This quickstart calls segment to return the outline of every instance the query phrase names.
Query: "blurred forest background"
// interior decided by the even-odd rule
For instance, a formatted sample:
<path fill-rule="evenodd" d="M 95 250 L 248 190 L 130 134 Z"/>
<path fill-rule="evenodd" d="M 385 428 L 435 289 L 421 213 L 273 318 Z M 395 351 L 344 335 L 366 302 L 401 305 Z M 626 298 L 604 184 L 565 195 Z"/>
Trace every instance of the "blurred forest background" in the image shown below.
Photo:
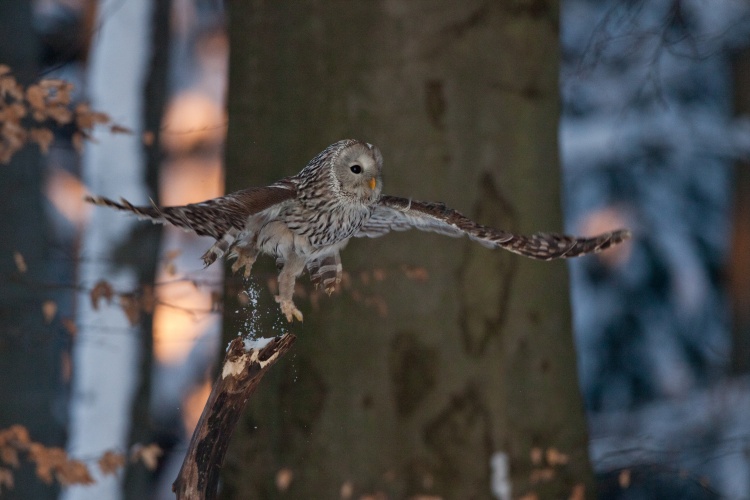
<path fill-rule="evenodd" d="M 0 181 L 0 499 L 167 499 L 227 340 L 236 335 L 275 336 L 289 329 L 299 336 L 291 354 L 266 376 L 231 441 L 220 494 L 224 498 L 591 498 L 595 487 L 600 498 L 750 498 L 750 194 L 750 4 L 742 0 L 525 1 L 239 2 L 212 0 L 6 0 L 0 3 Z M 384 151 L 385 193 L 443 202 L 487 224 L 525 232 L 552 231 L 591 234 L 624 226 L 634 230 L 632 243 L 566 264 L 532 262 L 435 235 L 408 233 L 352 243 L 342 255 L 346 277 L 341 291 L 330 298 L 316 293 L 303 276 L 298 294 L 306 322 L 288 326 L 273 303 L 274 262 L 260 262 L 249 283 L 230 276 L 218 265 L 202 270 L 199 257 L 211 241 L 83 205 L 85 193 L 170 205 L 194 202 L 296 173 L 325 146 L 347 136 L 367 140 Z"/>

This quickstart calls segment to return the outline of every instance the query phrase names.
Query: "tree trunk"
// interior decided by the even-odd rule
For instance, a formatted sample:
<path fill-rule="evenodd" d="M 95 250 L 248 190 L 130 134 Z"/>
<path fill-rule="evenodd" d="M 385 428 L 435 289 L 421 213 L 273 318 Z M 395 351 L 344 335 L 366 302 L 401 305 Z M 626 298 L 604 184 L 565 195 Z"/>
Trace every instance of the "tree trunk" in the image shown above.
<path fill-rule="evenodd" d="M 731 369 L 734 374 L 747 374 L 750 368 L 750 166 L 748 160 L 741 160 L 736 163 L 734 186 L 734 202 L 731 249 L 727 272 L 728 290 L 732 306 L 732 342 Z M 734 91 L 735 111 L 737 115 L 747 117 L 750 113 L 750 53 L 750 49 L 745 49 L 737 54 L 734 59 Z"/>
<path fill-rule="evenodd" d="M 299 335 L 294 355 L 282 361 L 259 388 L 230 449 L 225 472 L 225 498 L 274 498 L 281 489 L 291 497 L 350 498 L 381 492 L 394 499 L 425 493 L 447 498 L 508 498 L 534 492 L 541 498 L 563 498 L 592 489 L 585 422 L 577 382 L 565 264 L 532 261 L 462 240 L 414 232 L 352 242 L 342 255 L 350 284 L 341 294 L 300 305 L 305 315 L 305 325 L 291 327 Z M 554 1 L 496 3 L 399 0 L 350 4 L 308 2 L 230 3 L 231 44 L 227 168 L 228 190 L 262 184 L 299 171 L 321 149 L 340 138 L 359 138 L 380 146 L 385 159 L 385 193 L 441 201 L 489 225 L 527 232 L 561 229 L 557 135 L 558 113 L 558 11 Z"/>
<path fill-rule="evenodd" d="M 88 92 L 93 108 L 110 114 L 116 122 L 133 130 L 133 135 L 99 133 L 96 142 L 87 144 L 83 160 L 83 179 L 91 193 L 117 198 L 121 196 L 138 204 L 147 204 L 150 196 L 145 184 L 145 165 L 141 135 L 143 124 L 143 107 L 152 3 L 146 0 L 102 0 L 99 5 L 99 26 L 89 61 Z M 142 329 L 126 315 L 121 302 L 101 300 L 96 307 L 85 290 L 79 298 L 77 319 L 79 327 L 73 352 L 73 394 L 71 400 L 69 453 L 75 458 L 96 459 L 109 450 L 127 453 L 131 426 L 131 409 L 137 391 Z M 118 293 L 140 292 L 139 269 L 149 266 L 145 262 L 156 259 L 157 252 L 153 230 L 137 220 L 111 210 L 93 209 L 90 223 L 83 233 L 79 281 L 85 289 L 90 289 L 103 279 Z M 104 474 L 94 465 L 91 470 L 96 483 L 89 486 L 73 486 L 66 489 L 63 496 L 65 500 L 121 499 L 122 476 Z"/>
<path fill-rule="evenodd" d="M 153 142 L 144 148 L 145 159 L 144 180 L 148 192 L 157 194 L 159 173 L 163 157 L 163 152 L 160 144 L 162 120 L 168 99 L 169 79 L 169 58 L 171 34 L 170 21 L 172 10 L 172 0 L 156 0 L 153 5 L 148 26 L 149 34 L 150 59 L 141 102 L 143 117 L 143 127 L 145 131 L 153 133 Z M 141 349 L 140 364 L 137 370 L 139 377 L 137 390 L 131 413 L 130 443 L 155 443 L 157 432 L 153 423 L 151 408 L 151 395 L 153 364 L 153 346 L 152 313 L 141 317 Z M 151 254 L 144 253 L 138 272 L 138 283 L 152 283 L 157 273 L 158 249 L 162 234 L 161 225 L 141 224 L 138 233 L 138 244 L 152 250 Z M 139 500 L 147 497 L 156 482 L 156 472 L 146 469 L 139 463 L 131 462 L 126 469 L 123 488 L 125 500 Z M 158 196 L 152 196 L 154 200 L 158 203 Z"/>
<path fill-rule="evenodd" d="M 50 237 L 44 208 L 43 189 L 43 162 L 36 145 L 28 145 L 16 154 L 8 165 L 0 165 L 0 225 L 2 232 L 0 239 L 0 369 L 2 380 L 0 388 L 0 429 L 16 424 L 25 425 L 33 439 L 49 446 L 63 446 L 65 437 L 63 422 L 56 410 L 64 396 L 61 365 L 65 342 L 59 323 L 46 324 L 42 312 L 43 302 L 59 297 L 59 292 L 27 284 L 50 281 Z M 27 0 L 0 1 L 0 63 L 10 66 L 19 81 L 27 85 L 38 78 L 39 43 L 33 28 L 32 5 Z M 12 471 L 15 484 L 13 489 L 0 488 L 2 499 L 51 499 L 57 496 L 58 487 L 45 485 L 35 475 L 31 465 Z M 20 272 L 13 255 L 21 255 L 28 269 L 25 273 Z"/>

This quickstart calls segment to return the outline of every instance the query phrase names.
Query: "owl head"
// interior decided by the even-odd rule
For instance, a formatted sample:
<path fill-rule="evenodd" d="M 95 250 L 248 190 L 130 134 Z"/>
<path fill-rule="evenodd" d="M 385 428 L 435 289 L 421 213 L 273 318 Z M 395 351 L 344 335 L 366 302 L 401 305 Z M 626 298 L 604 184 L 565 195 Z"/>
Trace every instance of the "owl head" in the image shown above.
<path fill-rule="evenodd" d="M 331 169 L 333 176 L 334 189 L 338 195 L 350 201 L 365 204 L 375 204 L 379 198 L 382 188 L 382 182 L 381 173 L 383 160 L 379 149 L 371 144 L 360 141 L 350 140 L 340 142 L 341 148 L 332 158 Z"/>

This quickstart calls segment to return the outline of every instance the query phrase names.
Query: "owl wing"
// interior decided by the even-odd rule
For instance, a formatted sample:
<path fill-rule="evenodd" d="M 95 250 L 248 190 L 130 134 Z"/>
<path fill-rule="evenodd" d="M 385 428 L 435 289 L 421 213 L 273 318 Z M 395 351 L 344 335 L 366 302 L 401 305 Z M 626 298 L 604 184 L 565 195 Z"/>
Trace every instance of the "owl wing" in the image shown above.
<path fill-rule="evenodd" d="M 371 217 L 360 229 L 355 237 L 379 237 L 391 231 L 404 231 L 412 228 L 454 237 L 466 236 L 488 248 L 502 248 L 515 253 L 536 259 L 545 260 L 560 258 L 568 258 L 602 251 L 629 238 L 632 234 L 627 230 L 618 230 L 588 238 L 549 233 L 538 233 L 528 236 L 521 235 L 481 225 L 441 203 L 416 201 L 392 196 L 382 196 Z"/>
<path fill-rule="evenodd" d="M 275 205 L 296 197 L 296 184 L 288 178 L 264 187 L 253 187 L 199 203 L 171 207 L 145 206 L 135 206 L 123 199 L 119 202 L 103 197 L 86 196 L 85 200 L 91 203 L 134 213 L 142 219 L 148 219 L 155 223 L 170 224 L 193 231 L 202 236 L 211 236 L 218 240 L 230 232 L 235 233 L 242 230 L 246 225 L 248 217 L 263 211 Z"/>

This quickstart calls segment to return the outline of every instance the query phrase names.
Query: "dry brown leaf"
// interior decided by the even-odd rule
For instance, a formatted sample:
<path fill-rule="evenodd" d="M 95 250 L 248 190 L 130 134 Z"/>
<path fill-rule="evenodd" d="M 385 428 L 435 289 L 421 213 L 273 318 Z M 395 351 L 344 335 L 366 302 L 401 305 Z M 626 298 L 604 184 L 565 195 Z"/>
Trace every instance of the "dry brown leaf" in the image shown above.
<path fill-rule="evenodd" d="M 141 306 L 136 297 L 132 294 L 121 294 L 119 297 L 119 304 L 126 316 L 130 325 L 135 326 L 140 322 Z"/>
<path fill-rule="evenodd" d="M 76 105 L 74 112 L 76 119 L 76 124 L 79 129 L 90 129 L 93 124 L 88 121 L 88 117 L 91 111 L 88 103 L 82 102 Z"/>
<path fill-rule="evenodd" d="M 74 321 L 70 318 L 66 318 L 61 319 L 63 327 L 68 331 L 68 332 L 71 336 L 75 336 L 78 332 L 77 327 Z"/>
<path fill-rule="evenodd" d="M 248 295 L 246 291 L 242 291 L 237 294 L 236 298 L 239 305 L 243 306 L 247 306 L 250 302 L 250 298 Z"/>
<path fill-rule="evenodd" d="M 29 459 L 36 464 L 36 473 L 37 477 L 47 484 L 51 484 L 54 480 L 53 473 L 67 461 L 67 456 L 63 449 L 57 448 L 48 448 L 38 443 L 33 442 L 29 444 L 28 453 Z"/>
<path fill-rule="evenodd" d="M 67 124 L 71 122 L 73 118 L 73 114 L 71 110 L 65 105 L 54 105 L 56 106 L 51 106 L 46 109 L 47 115 L 51 118 L 57 123 L 61 125 Z"/>
<path fill-rule="evenodd" d="M 29 85 L 26 90 L 26 101 L 31 105 L 33 109 L 38 110 L 44 110 L 46 106 L 45 99 L 47 95 L 47 91 L 39 85 Z"/>
<path fill-rule="evenodd" d="M 59 483 L 65 486 L 74 484 L 85 485 L 93 484 L 95 482 L 86 464 L 78 460 L 68 460 L 56 469 L 56 477 Z"/>
<path fill-rule="evenodd" d="M 125 464 L 126 459 L 123 454 L 112 451 L 106 451 L 98 461 L 98 464 L 100 469 L 104 475 L 112 474 L 113 475 L 117 473 Z"/>
<path fill-rule="evenodd" d="M 72 136 L 72 144 L 77 153 L 83 153 L 84 140 L 84 136 L 83 134 L 79 132 L 75 132 Z"/>
<path fill-rule="evenodd" d="M 54 134 L 50 129 L 44 128 L 34 128 L 29 131 L 29 137 L 32 141 L 37 143 L 41 151 L 45 154 L 49 153 L 49 148 L 54 138 Z"/>
<path fill-rule="evenodd" d="M 622 469 L 618 475 L 618 481 L 619 485 L 623 490 L 629 487 L 631 483 L 631 469 Z"/>
<path fill-rule="evenodd" d="M 429 278 L 429 274 L 426 268 L 422 267 L 403 266 L 403 271 L 407 278 L 417 282 L 426 282 Z"/>
<path fill-rule="evenodd" d="M 54 479 L 53 474 L 52 468 L 46 465 L 37 465 L 35 473 L 38 478 L 47 485 L 51 485 Z"/>
<path fill-rule="evenodd" d="M 18 125 L 21 119 L 27 115 L 27 109 L 22 103 L 17 102 L 9 105 L 5 107 L 4 114 L 5 114 L 4 119 L 6 121 Z"/>
<path fill-rule="evenodd" d="M 177 268 L 174 261 L 182 252 L 178 249 L 176 250 L 171 250 L 166 252 L 164 256 L 164 261 L 165 271 L 168 275 L 173 276 L 177 274 Z"/>
<path fill-rule="evenodd" d="M 272 277 L 268 278 L 268 279 L 266 284 L 268 289 L 273 295 L 277 295 L 278 291 L 278 282 L 276 278 Z"/>
<path fill-rule="evenodd" d="M 23 99 L 23 88 L 17 82 L 15 78 L 11 75 L 5 74 L 0 80 L 0 97 L 5 97 L 9 96 L 17 100 Z"/>
<path fill-rule="evenodd" d="M 382 491 L 378 491 L 378 492 L 367 494 L 362 495 L 359 500 L 388 500 L 389 497 L 383 492 Z"/>
<path fill-rule="evenodd" d="M 48 447 L 36 442 L 30 442 L 28 449 L 29 457 L 38 464 L 43 463 L 52 467 L 59 467 L 68 461 L 68 455 L 64 449 L 57 447 Z"/>
<path fill-rule="evenodd" d="M 529 479 L 532 484 L 543 482 L 548 482 L 552 480 L 555 476 L 555 470 L 550 467 L 545 468 L 537 469 L 532 470 Z"/>
<path fill-rule="evenodd" d="M 94 112 L 90 115 L 92 119 L 95 124 L 105 124 L 110 122 L 111 120 L 110 116 L 108 114 L 100 112 Z"/>
<path fill-rule="evenodd" d="M 149 285 L 143 285 L 142 288 L 141 300 L 141 304 L 143 311 L 149 314 L 153 314 L 157 301 L 153 286 Z"/>
<path fill-rule="evenodd" d="M 115 124 L 114 124 L 110 126 L 110 132 L 114 134 L 120 133 L 121 134 L 132 134 L 133 132 L 132 130 L 128 128 L 121 125 Z"/>
<path fill-rule="evenodd" d="M 77 106 L 75 111 L 76 119 L 76 123 L 79 129 L 86 130 L 92 130 L 96 124 L 104 124 L 110 122 L 110 118 L 107 114 L 93 111 L 90 108 L 88 104 L 82 103 Z"/>
<path fill-rule="evenodd" d="M 14 468 L 18 468 L 20 464 L 18 455 L 18 451 L 13 447 L 8 445 L 0 447 L 0 460 L 6 464 Z"/>
<path fill-rule="evenodd" d="M 530 458 L 533 465 L 537 466 L 541 465 L 543 458 L 543 451 L 540 447 L 535 447 L 531 449 L 530 454 Z"/>
<path fill-rule="evenodd" d="M 170 276 L 174 276 L 178 273 L 177 268 L 174 262 L 168 262 L 165 266 L 165 272 Z"/>
<path fill-rule="evenodd" d="M 165 252 L 164 256 L 164 260 L 166 261 L 170 261 L 175 259 L 181 255 L 183 250 L 179 249 L 173 249 L 166 252 Z"/>
<path fill-rule="evenodd" d="M 361 283 L 365 286 L 369 285 L 370 283 L 370 274 L 366 271 L 362 271 L 359 276 L 359 279 Z"/>
<path fill-rule="evenodd" d="M 16 424 L 7 429 L 9 435 L 9 439 L 18 447 L 25 448 L 31 444 L 30 436 L 27 428 L 20 424 Z"/>
<path fill-rule="evenodd" d="M 57 311 L 57 306 L 56 301 L 48 300 L 42 303 L 42 311 L 44 320 L 46 324 L 50 324 L 54 318 Z"/>
<path fill-rule="evenodd" d="M 90 106 L 88 103 L 84 102 L 80 102 L 75 106 L 75 111 L 76 115 L 83 114 L 90 112 Z"/>
<path fill-rule="evenodd" d="M 211 310 L 214 311 L 221 312 L 223 309 L 223 295 L 221 291 L 215 290 L 211 292 Z M 242 305 L 247 305 L 246 303 Z"/>
<path fill-rule="evenodd" d="M 351 481 L 346 481 L 341 485 L 340 492 L 340 498 L 343 500 L 347 500 L 351 498 L 353 494 L 354 487 Z"/>
<path fill-rule="evenodd" d="M 148 470 L 155 470 L 158 464 L 158 460 L 163 455 L 163 451 L 157 444 L 153 443 L 148 445 L 143 445 L 137 444 L 132 447 L 131 456 L 131 461 L 134 462 L 141 461 Z"/>
<path fill-rule="evenodd" d="M 585 485 L 581 483 L 577 483 L 573 488 L 569 500 L 586 500 L 585 490 L 586 492 Z"/>
<path fill-rule="evenodd" d="M 151 131 L 147 131 L 142 133 L 142 141 L 145 146 L 152 146 L 154 143 L 155 138 L 155 134 Z"/>
<path fill-rule="evenodd" d="M 565 465 L 569 462 L 569 457 L 553 447 L 546 450 L 546 459 L 548 464 L 552 466 Z"/>
<path fill-rule="evenodd" d="M 388 317 L 388 306 L 386 301 L 383 296 L 379 295 L 372 295 L 364 299 L 364 302 L 367 306 L 372 307 L 375 309 L 380 317 Z"/>
<path fill-rule="evenodd" d="M 17 270 L 22 274 L 26 273 L 28 269 L 23 256 L 20 252 L 16 251 L 14 253 L 14 260 Z"/>
<path fill-rule="evenodd" d="M 108 302 L 106 303 L 111 303 L 112 299 L 114 295 L 114 291 L 111 285 L 106 281 L 102 280 L 97 282 L 93 289 L 91 290 L 90 295 L 92 306 L 94 310 L 98 310 L 99 306 L 99 301 L 103 298 Z"/>
<path fill-rule="evenodd" d="M 6 147 L 0 142 L 0 163 L 4 164 L 8 164 L 10 161 L 15 151 L 12 150 Z"/>
<path fill-rule="evenodd" d="M 68 351 L 63 351 L 60 356 L 60 376 L 62 381 L 66 383 L 70 383 L 72 376 L 72 364 L 71 355 Z"/>
<path fill-rule="evenodd" d="M 67 84 L 67 86 L 62 86 L 55 89 L 54 95 L 48 97 L 48 104 L 53 105 L 68 106 L 71 102 L 72 98 L 71 96 L 71 92 L 73 88 L 73 84 Z M 71 115 L 72 117 L 72 110 Z"/>
<path fill-rule="evenodd" d="M 2 127 L 0 134 L 4 140 L 6 147 L 14 151 L 14 152 L 20 149 L 24 144 L 28 135 L 26 129 L 25 129 L 17 123 L 12 121 L 6 121 L 2 123 Z"/>
<path fill-rule="evenodd" d="M 4 488 L 9 490 L 14 488 L 14 478 L 13 474 L 11 470 L 6 468 L 0 468 L 0 494 Z"/>
<path fill-rule="evenodd" d="M 89 484 L 94 483 L 84 462 L 70 459 L 64 449 L 57 447 L 47 447 L 39 443 L 31 441 L 27 429 L 20 425 L 14 425 L 9 428 L 0 430 L 0 460 L 13 467 L 19 467 L 18 451 L 26 451 L 29 461 L 35 464 L 37 477 L 47 484 L 51 484 L 56 479 L 61 485 L 78 484 Z M 3 485 L 8 486 L 6 478 L 1 477 L 7 469 L 0 467 L 0 490 Z"/>
<path fill-rule="evenodd" d="M 291 469 L 287 468 L 281 468 L 276 474 L 275 480 L 277 489 L 282 493 L 287 491 L 293 479 L 293 473 Z"/>

